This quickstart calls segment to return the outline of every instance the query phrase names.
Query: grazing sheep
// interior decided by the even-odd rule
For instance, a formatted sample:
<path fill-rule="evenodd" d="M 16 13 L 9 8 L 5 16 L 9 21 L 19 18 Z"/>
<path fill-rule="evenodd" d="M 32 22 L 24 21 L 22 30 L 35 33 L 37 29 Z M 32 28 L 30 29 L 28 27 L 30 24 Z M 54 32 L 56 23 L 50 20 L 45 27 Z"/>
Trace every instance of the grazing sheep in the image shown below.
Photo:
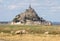
<path fill-rule="evenodd" d="M 16 34 L 26 34 L 28 32 L 25 30 L 19 30 L 14 33 Z"/>
<path fill-rule="evenodd" d="M 22 34 L 25 34 L 26 32 L 26 30 L 21 30 Z"/>
<path fill-rule="evenodd" d="M 1 32 L 1 34 L 4 34 L 4 32 Z"/>
<path fill-rule="evenodd" d="M 21 32 L 21 30 L 19 30 L 14 33 L 16 34 L 20 34 Z"/>
<path fill-rule="evenodd" d="M 50 33 L 47 31 L 43 34 L 47 34 L 46 35 Z"/>

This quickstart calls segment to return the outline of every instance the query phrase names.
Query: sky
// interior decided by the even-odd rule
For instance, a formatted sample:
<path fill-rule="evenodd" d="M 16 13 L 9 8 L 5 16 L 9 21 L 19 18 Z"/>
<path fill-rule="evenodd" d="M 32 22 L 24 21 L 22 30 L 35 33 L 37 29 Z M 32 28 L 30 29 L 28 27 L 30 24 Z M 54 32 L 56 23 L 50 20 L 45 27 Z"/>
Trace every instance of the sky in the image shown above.
<path fill-rule="evenodd" d="M 31 8 L 32 6 L 33 10 L 34 8 L 37 13 L 39 17 L 43 17 L 45 20 L 55 22 L 60 22 L 60 0 L 0 0 L 0 21 L 12 21 L 15 16 L 23 12 L 27 9 L 28 9 L 28 8 L 31 3 Z"/>

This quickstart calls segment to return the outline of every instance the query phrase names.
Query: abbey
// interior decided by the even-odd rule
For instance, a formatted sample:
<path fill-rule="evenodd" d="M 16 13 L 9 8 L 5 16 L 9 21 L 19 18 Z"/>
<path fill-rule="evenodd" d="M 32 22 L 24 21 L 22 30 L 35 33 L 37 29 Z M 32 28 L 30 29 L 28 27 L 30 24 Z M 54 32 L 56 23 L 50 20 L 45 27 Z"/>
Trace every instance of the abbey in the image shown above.
<path fill-rule="evenodd" d="M 30 4 L 29 7 L 29 8 L 24 11 L 24 12 L 17 15 L 15 17 L 11 23 L 12 24 L 18 25 L 16 24 L 21 25 L 51 25 L 51 22 L 45 20 L 41 17 L 38 16 L 36 12 L 31 6 Z"/>

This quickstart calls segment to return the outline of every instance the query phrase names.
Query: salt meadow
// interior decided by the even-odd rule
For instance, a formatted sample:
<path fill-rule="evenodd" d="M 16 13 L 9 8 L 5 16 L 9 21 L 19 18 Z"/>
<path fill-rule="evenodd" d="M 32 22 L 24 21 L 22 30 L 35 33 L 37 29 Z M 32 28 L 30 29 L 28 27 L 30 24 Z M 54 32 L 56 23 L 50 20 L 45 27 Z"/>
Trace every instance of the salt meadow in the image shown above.
<path fill-rule="evenodd" d="M 54 25 L 50 26 L 40 25 L 0 25 L 0 40 L 5 41 L 28 41 L 26 40 L 31 41 L 38 41 L 36 40 L 41 41 L 57 41 L 55 40 L 60 41 L 60 25 Z M 23 34 L 25 33 L 19 34 L 15 34 L 16 31 L 21 31 L 19 30 L 24 30 L 28 32 L 29 33 L 27 33 Z M 12 32 L 12 33 L 11 34 L 11 32 Z"/>

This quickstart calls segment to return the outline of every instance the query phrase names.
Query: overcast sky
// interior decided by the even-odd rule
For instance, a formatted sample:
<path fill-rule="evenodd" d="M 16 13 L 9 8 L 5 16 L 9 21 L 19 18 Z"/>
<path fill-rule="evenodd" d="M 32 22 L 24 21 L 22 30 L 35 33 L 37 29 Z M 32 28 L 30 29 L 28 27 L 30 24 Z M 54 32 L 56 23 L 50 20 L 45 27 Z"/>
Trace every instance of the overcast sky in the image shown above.
<path fill-rule="evenodd" d="M 34 8 L 37 13 L 40 17 L 42 17 L 47 20 L 49 21 L 56 22 L 60 22 L 60 0 L 0 0 L 0 21 L 12 21 L 12 20 L 17 14 L 21 14 L 20 13 L 25 11 L 29 6 L 30 3 L 33 9 Z"/>

